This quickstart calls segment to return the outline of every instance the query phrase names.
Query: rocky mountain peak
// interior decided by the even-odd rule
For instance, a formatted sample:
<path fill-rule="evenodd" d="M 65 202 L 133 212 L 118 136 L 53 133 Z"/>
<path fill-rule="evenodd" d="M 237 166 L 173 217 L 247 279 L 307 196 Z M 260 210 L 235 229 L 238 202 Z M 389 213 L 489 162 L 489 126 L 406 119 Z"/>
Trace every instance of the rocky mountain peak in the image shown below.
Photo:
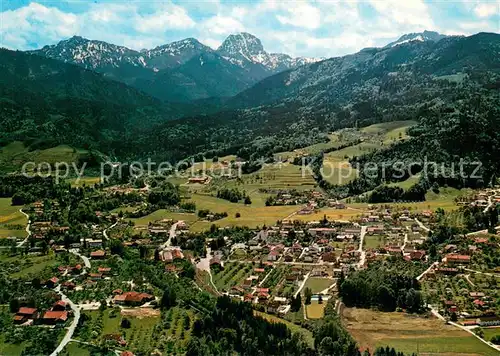
<path fill-rule="evenodd" d="M 385 46 L 386 48 L 395 46 L 414 41 L 423 42 L 429 41 L 436 42 L 448 36 L 446 36 L 434 31 L 429 31 L 425 30 L 425 31 L 418 33 L 412 33 L 406 34 L 402 36 L 396 41 L 392 42 Z"/>

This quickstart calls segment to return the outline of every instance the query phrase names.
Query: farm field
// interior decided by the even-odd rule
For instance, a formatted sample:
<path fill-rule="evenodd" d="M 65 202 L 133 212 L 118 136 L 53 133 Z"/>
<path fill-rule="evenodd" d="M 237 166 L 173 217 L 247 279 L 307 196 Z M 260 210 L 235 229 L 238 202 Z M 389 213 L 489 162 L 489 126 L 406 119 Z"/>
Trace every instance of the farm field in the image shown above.
<path fill-rule="evenodd" d="M 420 176 L 416 175 L 409 177 L 408 179 L 404 181 L 398 182 L 389 183 L 388 186 L 395 187 L 399 187 L 406 190 L 407 189 L 408 189 L 415 184 L 416 184 L 419 182 Z"/>
<path fill-rule="evenodd" d="M 378 346 L 389 346 L 406 353 L 420 352 L 441 355 L 479 355 L 490 356 L 497 355 L 496 351 L 481 342 L 471 335 L 450 325 L 446 325 L 438 319 L 413 316 L 402 313 L 385 313 L 367 309 L 345 308 L 342 312 L 342 318 L 346 327 L 363 349 L 368 348 L 373 351 Z"/>
<path fill-rule="evenodd" d="M 26 233 L 25 229 L 27 224 L 27 220 L 26 216 L 19 211 L 20 206 L 11 206 L 11 198 L 0 198 L 0 238 L 12 236 L 22 238 L 26 237 Z"/>
<path fill-rule="evenodd" d="M 321 292 L 329 287 L 334 283 L 334 279 L 315 277 L 312 277 L 308 278 L 304 287 L 305 288 L 310 288 L 313 294 L 316 294 Z"/>
<path fill-rule="evenodd" d="M 229 262 L 224 265 L 224 269 L 221 270 L 217 273 L 213 273 L 213 280 L 215 285 L 219 291 L 229 291 L 233 286 L 237 286 L 252 274 L 253 266 L 250 264 L 234 262 Z"/>

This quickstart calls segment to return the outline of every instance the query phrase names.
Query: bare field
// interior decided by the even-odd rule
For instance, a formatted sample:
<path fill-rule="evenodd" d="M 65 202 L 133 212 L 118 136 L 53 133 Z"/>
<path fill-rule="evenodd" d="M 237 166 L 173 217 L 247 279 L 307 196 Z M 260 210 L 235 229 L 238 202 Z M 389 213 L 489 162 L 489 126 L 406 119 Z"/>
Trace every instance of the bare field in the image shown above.
<path fill-rule="evenodd" d="M 430 354 L 445 355 L 482 355 L 489 356 L 497 355 L 495 350 L 482 343 L 473 336 L 465 332 L 434 318 L 428 318 L 400 313 L 385 313 L 367 309 L 343 308 L 342 317 L 344 324 L 363 349 L 367 348 L 373 351 L 377 346 L 387 346 L 394 347 L 399 351 L 407 353 L 419 352 L 420 355 Z"/>

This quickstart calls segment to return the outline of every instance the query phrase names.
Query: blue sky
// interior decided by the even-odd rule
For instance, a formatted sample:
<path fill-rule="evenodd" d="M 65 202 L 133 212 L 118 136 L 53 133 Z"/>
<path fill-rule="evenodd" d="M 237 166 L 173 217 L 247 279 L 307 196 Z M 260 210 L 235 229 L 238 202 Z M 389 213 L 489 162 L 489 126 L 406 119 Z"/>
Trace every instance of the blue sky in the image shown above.
<path fill-rule="evenodd" d="M 433 30 L 446 34 L 461 34 L 468 35 L 483 31 L 500 33 L 500 0 L 478 1 L 472 0 L 450 1 L 402 0 L 362 0 L 355 1 L 313 0 L 245 0 L 172 0 L 168 1 L 150 0 L 135 0 L 129 1 L 103 0 L 0 0 L 0 46 L 22 50 L 38 48 L 77 35 L 96 40 L 101 40 L 135 49 L 149 48 L 188 37 L 194 37 L 215 49 L 229 34 L 244 31 L 254 34 L 261 39 L 266 50 L 270 52 L 282 52 L 297 56 L 330 57 L 352 53 L 364 47 L 382 46 L 406 33 Z"/>

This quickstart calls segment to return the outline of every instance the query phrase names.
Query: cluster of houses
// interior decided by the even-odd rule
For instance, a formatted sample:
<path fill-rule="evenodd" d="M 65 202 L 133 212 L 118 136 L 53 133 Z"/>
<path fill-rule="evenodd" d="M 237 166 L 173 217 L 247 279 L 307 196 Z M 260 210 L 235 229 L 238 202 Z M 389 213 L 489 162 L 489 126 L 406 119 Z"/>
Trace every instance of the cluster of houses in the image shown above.
<path fill-rule="evenodd" d="M 18 325 L 27 326 L 38 324 L 52 325 L 59 324 L 63 324 L 67 321 L 71 314 L 71 309 L 70 311 L 65 301 L 59 300 L 48 310 L 43 313 L 39 312 L 37 308 L 25 307 L 21 307 L 15 314 L 13 318 L 14 324 Z"/>

